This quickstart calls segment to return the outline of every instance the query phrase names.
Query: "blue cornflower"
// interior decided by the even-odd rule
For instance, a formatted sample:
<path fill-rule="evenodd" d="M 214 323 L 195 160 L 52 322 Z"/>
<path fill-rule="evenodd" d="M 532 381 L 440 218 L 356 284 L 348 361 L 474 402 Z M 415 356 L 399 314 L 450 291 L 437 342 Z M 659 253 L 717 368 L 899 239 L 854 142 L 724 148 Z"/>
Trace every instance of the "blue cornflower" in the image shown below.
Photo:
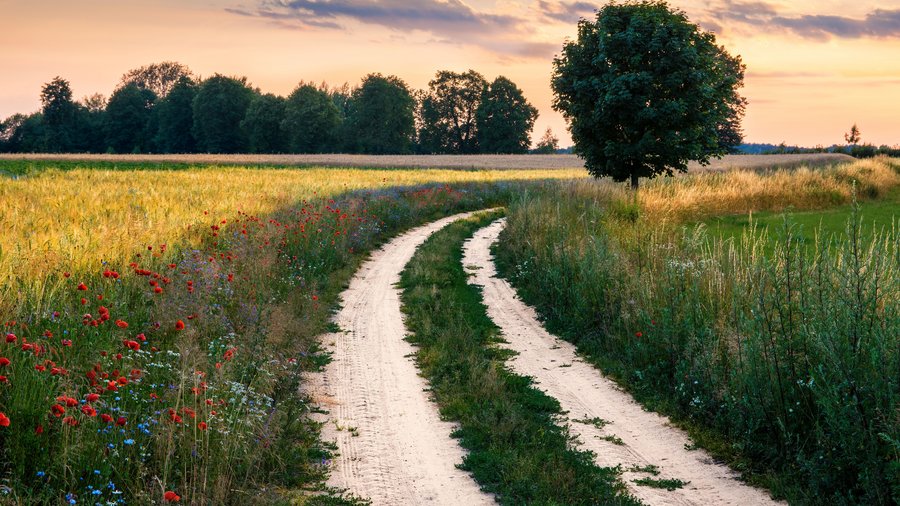
<path fill-rule="evenodd" d="M 135 443 L 134 439 L 126 439 L 122 442 L 126 445 L 132 445 Z"/>

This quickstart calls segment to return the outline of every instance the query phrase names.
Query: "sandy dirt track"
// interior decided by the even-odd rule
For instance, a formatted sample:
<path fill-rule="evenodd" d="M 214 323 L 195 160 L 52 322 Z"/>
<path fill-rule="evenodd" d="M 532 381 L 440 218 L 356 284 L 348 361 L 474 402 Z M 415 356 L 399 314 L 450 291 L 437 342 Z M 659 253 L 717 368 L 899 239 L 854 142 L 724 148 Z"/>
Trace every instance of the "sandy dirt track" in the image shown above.
<path fill-rule="evenodd" d="M 462 461 L 465 452 L 450 435 L 454 425 L 441 420 L 436 406 L 430 401 L 426 382 L 419 374 L 411 355 L 416 349 L 403 339 L 407 334 L 403 321 L 398 288 L 400 274 L 418 247 L 432 234 L 454 221 L 471 215 L 467 213 L 449 217 L 412 230 L 392 240 L 365 262 L 342 295 L 343 307 L 334 320 L 343 332 L 323 336 L 323 343 L 333 354 L 333 360 L 322 373 L 311 375 L 310 388 L 314 400 L 330 414 L 324 417 L 323 440 L 337 442 L 339 455 L 328 484 L 372 500 L 375 505 L 469 505 L 494 504 L 493 497 L 482 492 L 468 473 L 456 468 Z"/>
<path fill-rule="evenodd" d="M 575 155 L 356 155 L 334 154 L 308 155 L 249 155 L 245 154 L 229 155 L 211 154 L 129 155 L 89 154 L 0 154 L 0 160 L 50 160 L 165 163 L 255 165 L 391 168 L 435 168 L 468 170 L 475 169 L 536 169 L 540 170 L 584 168 L 583 160 Z M 852 157 L 839 154 L 802 154 L 798 155 L 729 155 L 719 159 L 712 159 L 710 165 L 703 167 L 693 161 L 689 166 L 689 171 L 726 170 L 734 168 L 763 169 L 778 166 L 791 167 L 801 165 L 818 166 L 853 161 Z"/>
<path fill-rule="evenodd" d="M 684 432 L 669 425 L 667 419 L 655 413 L 645 411 L 629 396 L 592 366 L 579 359 L 573 345 L 548 333 L 540 323 L 534 310 L 519 299 L 514 290 L 506 281 L 498 278 L 490 250 L 505 225 L 504 218 L 480 230 L 465 244 L 463 263 L 470 275 L 470 283 L 481 285 L 489 316 L 501 330 L 509 348 L 519 354 L 508 362 L 514 372 L 534 378 L 538 388 L 559 401 L 563 410 L 568 412 L 571 428 L 585 448 L 596 453 L 596 462 L 603 467 L 621 465 L 626 471 L 622 478 L 635 496 L 650 505 L 752 505 L 775 504 L 766 492 L 737 481 L 735 473 L 725 466 L 715 463 L 703 450 L 686 450 L 685 445 L 690 441 Z M 647 473 L 628 471 L 634 466 L 642 467 L 648 465 L 657 465 L 661 474 L 655 478 L 674 478 L 691 482 L 682 489 L 671 491 L 635 485 L 631 480 L 651 476 Z M 597 417 L 610 423 L 601 428 L 589 423 L 575 422 Z M 622 444 L 615 444 L 602 438 L 609 436 L 619 437 Z"/>

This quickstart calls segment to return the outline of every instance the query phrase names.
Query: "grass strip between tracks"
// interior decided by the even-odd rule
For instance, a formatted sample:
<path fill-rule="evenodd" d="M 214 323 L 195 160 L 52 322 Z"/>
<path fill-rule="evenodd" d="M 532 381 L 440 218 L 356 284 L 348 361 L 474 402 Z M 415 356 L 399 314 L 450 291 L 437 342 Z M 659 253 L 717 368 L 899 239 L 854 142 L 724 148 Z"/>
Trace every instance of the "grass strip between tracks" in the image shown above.
<path fill-rule="evenodd" d="M 561 414 L 558 402 L 535 388 L 530 378 L 514 374 L 503 364 L 512 353 L 497 346 L 501 341 L 499 330 L 488 318 L 479 288 L 468 285 L 462 262 L 462 245 L 475 231 L 501 216 L 501 210 L 459 221 L 433 235 L 418 251 L 401 276 L 402 300 L 412 343 L 418 346 L 417 363 L 431 385 L 434 398 L 440 407 L 442 416 L 460 424 L 455 434 L 468 453 L 461 468 L 472 473 L 484 490 L 496 494 L 501 504 L 640 504 L 627 494 L 619 478 L 620 469 L 596 467 L 591 453 L 578 450 L 566 427 L 559 423 Z"/>

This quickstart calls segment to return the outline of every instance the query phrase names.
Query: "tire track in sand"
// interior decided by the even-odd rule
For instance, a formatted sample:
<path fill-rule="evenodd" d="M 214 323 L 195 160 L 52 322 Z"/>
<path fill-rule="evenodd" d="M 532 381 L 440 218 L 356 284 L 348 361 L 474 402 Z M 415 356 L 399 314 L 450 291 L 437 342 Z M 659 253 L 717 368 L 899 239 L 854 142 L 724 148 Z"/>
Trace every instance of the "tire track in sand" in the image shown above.
<path fill-rule="evenodd" d="M 466 453 L 450 435 L 455 426 L 440 419 L 438 409 L 429 398 L 427 382 L 420 376 L 412 355 L 416 349 L 404 339 L 407 334 L 403 319 L 397 285 L 402 270 L 411 259 L 416 249 L 432 234 L 454 221 L 473 215 L 465 212 L 414 229 L 392 240 L 365 262 L 342 294 L 343 307 L 333 319 L 342 331 L 323 336 L 323 346 L 332 353 L 332 360 L 322 373 L 310 375 L 311 396 L 330 413 L 317 418 L 325 423 L 322 436 L 324 441 L 336 441 L 339 453 L 327 485 L 346 489 L 357 496 L 369 498 L 376 505 L 469 505 L 494 504 L 493 496 L 483 492 L 468 473 L 457 468 Z"/>
<path fill-rule="evenodd" d="M 621 465 L 624 471 L 623 478 L 631 493 L 649 505 L 751 505 L 776 504 L 767 493 L 737 480 L 737 475 L 725 465 L 715 463 L 703 450 L 685 450 L 690 441 L 684 432 L 670 425 L 665 417 L 646 411 L 624 392 L 592 366 L 579 359 L 573 345 L 548 333 L 540 323 L 534 310 L 519 299 L 514 290 L 505 280 L 498 278 L 490 249 L 505 225 L 505 219 L 501 219 L 477 232 L 464 246 L 463 264 L 471 276 L 470 283 L 481 286 L 488 315 L 501 330 L 509 348 L 519 353 L 507 363 L 517 373 L 534 378 L 537 387 L 560 402 L 562 409 L 573 419 L 602 419 L 610 423 L 604 427 L 575 422 L 571 423 L 571 431 L 587 449 L 595 453 L 597 464 L 606 467 Z M 634 466 L 641 467 L 657 465 L 661 474 L 657 478 L 676 478 L 690 483 L 675 491 L 638 486 L 632 480 L 651 476 L 646 473 L 628 471 Z M 602 438 L 612 436 L 620 438 L 622 444 L 615 444 Z"/>

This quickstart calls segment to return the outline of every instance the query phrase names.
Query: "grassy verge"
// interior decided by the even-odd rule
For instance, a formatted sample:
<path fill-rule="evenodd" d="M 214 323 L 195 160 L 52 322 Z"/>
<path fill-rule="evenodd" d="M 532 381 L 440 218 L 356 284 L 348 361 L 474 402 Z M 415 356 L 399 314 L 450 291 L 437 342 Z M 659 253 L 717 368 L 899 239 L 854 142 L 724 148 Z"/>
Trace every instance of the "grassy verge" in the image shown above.
<path fill-rule="evenodd" d="M 549 330 L 571 342 L 647 406 L 685 423 L 696 443 L 725 458 L 756 482 L 797 504 L 892 504 L 900 501 L 900 268 L 897 227 L 865 235 L 859 213 L 851 213 L 842 235 L 808 242 L 790 222 L 771 232 L 771 239 L 749 233 L 739 241 L 718 241 L 691 227 L 668 227 L 618 211 L 623 207 L 599 188 L 574 199 L 570 190 L 524 195 L 510 203 L 508 225 L 496 249 L 500 272 L 516 286 L 520 295 L 544 317 Z"/>
<path fill-rule="evenodd" d="M 590 453 L 576 450 L 566 428 L 557 424 L 560 411 L 558 403 L 532 386 L 529 379 L 512 373 L 503 363 L 510 353 L 498 347 L 499 331 L 487 316 L 479 290 L 469 285 L 462 264 L 462 243 L 472 234 L 498 217 L 500 213 L 489 213 L 455 223 L 431 237 L 419 250 L 402 275 L 403 301 L 408 326 L 413 333 L 411 341 L 418 346 L 417 359 L 444 417 L 460 423 L 456 436 L 469 452 L 462 467 L 471 472 L 484 490 L 497 494 L 502 504 L 638 504 L 625 491 L 618 477 L 620 470 L 596 467 Z"/>

